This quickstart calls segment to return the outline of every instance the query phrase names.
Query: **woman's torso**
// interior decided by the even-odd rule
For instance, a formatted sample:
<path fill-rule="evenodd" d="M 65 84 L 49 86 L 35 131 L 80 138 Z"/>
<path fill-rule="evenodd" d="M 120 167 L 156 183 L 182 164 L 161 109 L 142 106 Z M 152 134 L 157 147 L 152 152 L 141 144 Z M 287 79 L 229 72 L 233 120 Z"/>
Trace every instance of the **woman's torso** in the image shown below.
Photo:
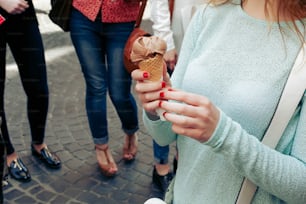
<path fill-rule="evenodd" d="M 185 69 L 184 76 L 176 88 L 206 96 L 233 120 L 240 124 L 247 133 L 261 138 L 269 124 L 286 81 L 301 45 L 298 38 L 286 29 L 282 37 L 276 24 L 271 25 L 270 30 L 267 23 L 253 18 L 244 13 L 240 6 L 225 6 L 214 9 L 208 8 L 202 22 L 197 20 L 197 30 L 188 30 L 193 33 L 187 36 L 194 39 L 190 60 L 184 68 L 180 67 L 184 64 L 183 60 L 189 60 L 182 49 L 176 70 Z M 224 155 L 216 153 L 209 147 L 186 137 L 179 137 L 178 142 L 180 163 L 175 187 L 176 203 L 184 203 L 192 201 L 192 203 L 224 203 L 224 199 L 229 203 L 234 203 L 243 178 L 237 169 L 233 167 Z M 287 136 L 282 138 L 277 150 L 290 155 L 294 132 L 289 132 Z M 258 190 L 256 203 L 270 203 L 275 199 L 264 190 Z M 296 120 L 291 123 L 292 128 L 296 127 L 298 121 Z M 191 45 L 183 43 L 183 48 Z M 174 72 L 174 85 L 175 83 L 176 73 Z M 184 193 L 187 188 L 189 193 Z M 188 38 L 188 42 L 193 41 Z M 204 12 L 203 8 L 200 12 Z M 285 24 L 280 24 L 285 27 Z"/>
<path fill-rule="evenodd" d="M 89 19 L 93 21 L 100 15 L 102 22 L 107 23 L 118 23 L 131 22 L 135 21 L 138 15 L 139 7 L 139 3 L 131 3 L 127 2 L 124 0 L 73 0 L 73 6 Z"/>

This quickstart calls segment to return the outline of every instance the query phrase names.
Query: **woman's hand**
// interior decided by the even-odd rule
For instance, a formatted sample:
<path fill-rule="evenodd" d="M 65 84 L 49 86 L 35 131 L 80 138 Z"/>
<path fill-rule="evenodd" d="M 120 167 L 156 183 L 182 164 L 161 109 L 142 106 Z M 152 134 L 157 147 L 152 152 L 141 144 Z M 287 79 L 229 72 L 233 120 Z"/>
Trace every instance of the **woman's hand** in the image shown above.
<path fill-rule="evenodd" d="M 164 64 L 163 79 L 163 81 L 154 82 L 150 81 L 150 75 L 148 72 L 137 69 L 132 72 L 132 79 L 136 81 L 135 90 L 138 96 L 139 101 L 144 109 L 151 114 L 156 115 L 157 115 L 156 110 L 161 99 L 160 97 L 160 93 L 162 89 L 165 89 L 170 87 L 171 85 L 169 76 L 166 70 L 166 64 Z"/>
<path fill-rule="evenodd" d="M 164 57 L 165 62 L 166 60 L 167 66 L 171 71 L 173 71 L 177 62 L 177 53 L 175 49 L 174 49 L 167 51 L 164 56 Z"/>
<path fill-rule="evenodd" d="M 219 120 L 220 114 L 219 110 L 212 103 L 209 99 L 204 96 L 172 89 L 163 90 L 163 91 L 155 95 L 159 95 L 161 99 L 165 99 L 158 104 L 160 108 L 166 111 L 163 116 L 168 121 L 172 123 L 172 129 L 175 133 L 193 138 L 201 142 L 205 142 L 211 137 L 217 126 Z M 178 102 L 169 101 L 167 100 L 173 100 Z"/>
<path fill-rule="evenodd" d="M 19 14 L 25 11 L 29 6 L 27 1 L 23 0 L 0 0 L 0 7 L 4 9 L 4 10 L 10 14 Z"/>

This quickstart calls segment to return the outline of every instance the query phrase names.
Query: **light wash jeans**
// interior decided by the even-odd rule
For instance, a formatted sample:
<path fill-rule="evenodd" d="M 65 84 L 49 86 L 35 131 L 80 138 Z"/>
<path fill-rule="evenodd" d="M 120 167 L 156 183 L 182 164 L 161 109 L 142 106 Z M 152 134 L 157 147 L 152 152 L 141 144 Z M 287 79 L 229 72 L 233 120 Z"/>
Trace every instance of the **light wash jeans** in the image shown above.
<path fill-rule="evenodd" d="M 71 30 L 70 35 L 81 65 L 86 84 L 86 108 L 89 124 L 93 139 L 95 144 L 104 144 L 108 143 L 107 104 L 107 91 L 121 121 L 123 131 L 128 135 L 132 135 L 139 129 L 138 125 L 137 106 L 134 98 L 131 92 L 131 77 L 125 69 L 123 62 L 123 51 L 125 43 L 130 33 L 133 29 L 134 23 L 102 23 L 100 18 L 95 21 L 91 21 L 81 13 L 75 9 L 72 10 L 70 26 Z"/>

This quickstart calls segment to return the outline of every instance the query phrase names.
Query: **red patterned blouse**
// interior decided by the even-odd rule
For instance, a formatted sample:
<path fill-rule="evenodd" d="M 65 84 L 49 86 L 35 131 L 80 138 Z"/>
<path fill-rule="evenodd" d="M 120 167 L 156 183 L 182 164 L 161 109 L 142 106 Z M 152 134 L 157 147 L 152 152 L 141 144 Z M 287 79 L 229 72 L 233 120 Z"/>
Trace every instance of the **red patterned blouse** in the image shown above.
<path fill-rule="evenodd" d="M 116 23 L 131 22 L 136 20 L 138 14 L 139 8 L 139 3 L 128 3 L 124 0 L 73 0 L 73 7 L 80 11 L 81 13 L 91 20 L 94 21 L 99 13 L 100 12 L 101 14 L 102 22 L 107 23 Z"/>

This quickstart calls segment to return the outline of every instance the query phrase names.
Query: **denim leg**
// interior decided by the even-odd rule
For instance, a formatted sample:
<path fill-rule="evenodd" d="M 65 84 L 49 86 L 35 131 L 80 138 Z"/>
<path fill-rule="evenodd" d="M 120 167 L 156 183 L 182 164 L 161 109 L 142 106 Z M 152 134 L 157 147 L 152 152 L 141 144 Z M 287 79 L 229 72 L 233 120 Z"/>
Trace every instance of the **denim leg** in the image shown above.
<path fill-rule="evenodd" d="M 127 39 L 129 35 L 133 28 L 134 23 L 116 23 L 112 24 L 104 24 L 104 29 L 107 41 L 106 48 L 108 67 L 108 76 L 109 92 L 110 98 L 114 105 L 118 115 L 121 121 L 123 131 L 127 134 L 130 135 L 134 134 L 139 128 L 138 125 L 137 106 L 134 98 L 131 92 L 131 78 L 130 74 L 126 71 L 123 62 L 123 50 Z"/>
<path fill-rule="evenodd" d="M 89 124 L 93 139 L 95 144 L 106 144 L 108 141 L 106 100 L 107 88 L 107 75 L 105 61 L 104 43 L 106 43 L 99 32 L 101 24 L 100 22 L 92 22 L 75 9 L 72 10 L 70 26 L 71 30 L 70 35 L 78 57 L 80 62 L 86 85 L 86 108 Z"/>
<path fill-rule="evenodd" d="M 155 163 L 160 164 L 167 164 L 168 162 L 169 149 L 169 145 L 165 146 L 161 146 L 156 143 L 154 139 L 153 141 L 153 150 Z"/>

